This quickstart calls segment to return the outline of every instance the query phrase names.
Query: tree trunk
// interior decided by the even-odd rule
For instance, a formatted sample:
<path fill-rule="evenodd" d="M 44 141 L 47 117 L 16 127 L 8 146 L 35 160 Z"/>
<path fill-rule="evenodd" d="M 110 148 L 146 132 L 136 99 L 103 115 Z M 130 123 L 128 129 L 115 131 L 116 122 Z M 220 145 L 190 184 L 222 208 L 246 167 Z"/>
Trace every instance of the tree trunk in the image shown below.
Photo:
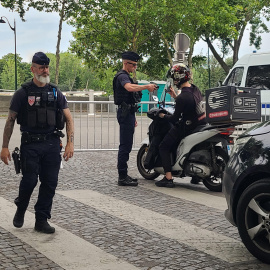
<path fill-rule="evenodd" d="M 60 55 L 60 48 L 61 36 L 63 20 L 64 16 L 64 12 L 65 8 L 66 0 L 63 0 L 62 5 L 62 7 L 60 15 L 59 27 L 58 32 L 58 36 L 56 50 L 56 62 L 55 79 L 55 84 L 58 84 L 59 78 L 59 73 Z"/>
<path fill-rule="evenodd" d="M 74 80 L 73 78 L 70 84 L 69 82 L 69 91 L 71 91 L 73 89 L 77 75 L 77 68 L 76 68 L 74 76 Z"/>
<path fill-rule="evenodd" d="M 219 63 L 226 73 L 227 74 L 228 74 L 230 69 L 229 67 L 223 60 L 217 52 L 213 46 L 208 36 L 206 39 L 206 41 L 211 51 L 216 59 Z"/>
<path fill-rule="evenodd" d="M 134 52 L 137 52 L 136 36 L 135 34 L 136 32 L 134 28 L 134 33 L 132 42 L 133 46 L 132 44 L 132 49 L 130 49 Z M 134 83 L 137 83 L 137 80 L 136 69 L 131 73 L 133 74 L 132 78 Z"/>
<path fill-rule="evenodd" d="M 161 36 L 166 46 L 166 48 L 168 59 L 170 63 L 170 67 L 171 66 L 173 65 L 173 61 L 171 53 L 169 47 L 170 49 L 170 46 L 168 40 L 165 38 L 163 34 L 161 34 Z"/>
<path fill-rule="evenodd" d="M 240 47 L 244 32 L 246 27 L 246 23 L 245 23 L 240 30 L 239 33 L 238 39 L 236 39 L 234 40 L 233 57 L 233 66 L 238 60 L 238 56 Z"/>

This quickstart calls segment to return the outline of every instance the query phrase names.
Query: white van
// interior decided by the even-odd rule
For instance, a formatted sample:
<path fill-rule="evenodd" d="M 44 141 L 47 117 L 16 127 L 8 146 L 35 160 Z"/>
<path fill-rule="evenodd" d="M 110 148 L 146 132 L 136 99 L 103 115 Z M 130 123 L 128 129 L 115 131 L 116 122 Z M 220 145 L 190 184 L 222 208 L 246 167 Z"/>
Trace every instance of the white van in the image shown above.
<path fill-rule="evenodd" d="M 269 119 L 270 112 L 269 107 L 270 109 L 270 52 L 260 53 L 253 52 L 255 53 L 245 55 L 238 60 L 230 71 L 222 84 L 224 86 L 228 85 L 232 85 L 236 86 L 257 88 L 261 89 L 262 112 L 262 116 L 267 115 L 267 119 Z"/>

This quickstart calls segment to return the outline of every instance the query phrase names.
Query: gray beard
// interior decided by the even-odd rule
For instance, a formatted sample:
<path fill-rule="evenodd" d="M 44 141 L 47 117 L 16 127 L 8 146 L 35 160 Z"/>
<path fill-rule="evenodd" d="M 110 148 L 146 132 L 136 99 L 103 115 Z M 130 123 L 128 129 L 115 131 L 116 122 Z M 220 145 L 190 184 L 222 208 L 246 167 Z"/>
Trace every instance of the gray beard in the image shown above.
<path fill-rule="evenodd" d="M 46 84 L 50 82 L 50 77 L 48 76 L 44 77 L 40 75 L 35 74 L 35 78 L 40 82 L 44 84 Z"/>

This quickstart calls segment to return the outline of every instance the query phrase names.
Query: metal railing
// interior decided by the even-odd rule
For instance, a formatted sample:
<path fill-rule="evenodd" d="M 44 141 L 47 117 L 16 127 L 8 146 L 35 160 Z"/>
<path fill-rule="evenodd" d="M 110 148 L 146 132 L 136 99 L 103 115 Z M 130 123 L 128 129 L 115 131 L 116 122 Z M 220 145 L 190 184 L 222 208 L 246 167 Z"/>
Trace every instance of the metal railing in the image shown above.
<path fill-rule="evenodd" d="M 113 151 L 118 150 L 119 142 L 119 125 L 116 116 L 116 105 L 114 105 L 113 101 L 69 101 L 69 107 L 73 116 L 75 132 L 75 151 Z M 137 150 L 140 146 L 142 140 L 147 137 L 148 127 L 151 121 L 146 115 L 146 111 L 157 104 L 157 102 L 147 102 L 141 102 L 139 106 L 144 106 L 140 108 L 140 112 L 136 113 L 136 118 L 138 125 L 135 129 L 133 146 L 133 150 Z"/>
<path fill-rule="evenodd" d="M 69 101 L 69 107 L 73 116 L 75 131 L 75 151 L 114 151 L 118 150 L 119 142 L 119 125 L 116 116 L 116 107 L 112 101 Z M 138 104 L 141 106 L 140 111 L 136 114 L 136 118 L 138 125 L 135 129 L 134 137 L 133 150 L 139 150 L 142 141 L 147 137 L 148 127 L 152 120 L 147 117 L 146 112 L 151 108 L 157 104 L 157 102 L 145 101 Z M 235 136 L 237 136 L 245 130 L 255 124 L 251 123 L 237 126 Z M 269 104 L 266 104 L 265 109 L 262 109 L 262 120 L 269 120 L 270 113 Z M 173 104 L 173 102 L 167 103 L 165 104 Z"/>

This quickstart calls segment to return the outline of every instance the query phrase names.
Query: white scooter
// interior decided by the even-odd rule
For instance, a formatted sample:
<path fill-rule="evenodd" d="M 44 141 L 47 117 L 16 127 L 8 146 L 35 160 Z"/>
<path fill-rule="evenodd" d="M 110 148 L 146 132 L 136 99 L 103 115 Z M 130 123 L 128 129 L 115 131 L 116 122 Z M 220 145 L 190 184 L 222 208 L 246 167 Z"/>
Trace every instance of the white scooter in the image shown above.
<path fill-rule="evenodd" d="M 223 124 L 221 125 L 210 125 L 198 126 L 193 132 L 193 133 L 185 137 L 179 144 L 176 150 L 171 155 L 172 172 L 173 176 L 181 178 L 187 176 L 194 177 L 202 181 L 207 188 L 212 191 L 221 192 L 222 190 L 222 184 L 221 180 L 224 169 L 229 159 L 228 149 L 227 146 L 233 144 L 233 139 L 231 136 L 235 129 L 235 127 L 231 124 Z M 158 114 L 161 112 L 166 113 L 168 111 L 160 106 L 162 108 L 153 108 L 146 115 L 153 120 L 149 127 L 148 137 L 142 141 L 142 145 L 137 154 L 137 166 L 140 173 L 145 179 L 152 180 L 156 179 L 161 174 L 165 174 L 161 163 L 161 159 L 159 155 L 159 145 L 165 135 L 170 127 L 167 120 L 159 118 Z"/>

